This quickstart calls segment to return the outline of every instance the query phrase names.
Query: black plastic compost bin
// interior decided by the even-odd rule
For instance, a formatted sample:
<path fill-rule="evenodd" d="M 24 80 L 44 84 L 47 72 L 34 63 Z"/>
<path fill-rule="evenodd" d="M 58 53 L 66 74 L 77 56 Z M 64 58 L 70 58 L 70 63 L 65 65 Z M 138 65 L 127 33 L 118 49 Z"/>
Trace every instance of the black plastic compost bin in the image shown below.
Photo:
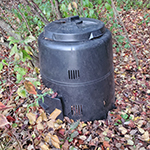
<path fill-rule="evenodd" d="M 45 99 L 46 106 L 48 111 L 52 111 L 59 105 L 59 107 L 62 105 L 63 115 L 75 120 L 80 119 L 84 121 L 103 119 L 106 118 L 108 112 L 112 107 L 115 101 L 114 87 L 113 66 L 113 62 L 112 41 L 111 32 L 105 28 L 104 23 L 100 21 L 95 19 L 85 18 L 79 18 L 79 16 L 74 16 L 67 18 L 58 20 L 50 23 L 44 28 L 44 32 L 41 33 L 38 40 L 39 47 L 40 69 L 41 74 L 43 83 L 48 87 L 53 89 L 55 91 L 61 96 L 61 100 L 55 99 Z"/>

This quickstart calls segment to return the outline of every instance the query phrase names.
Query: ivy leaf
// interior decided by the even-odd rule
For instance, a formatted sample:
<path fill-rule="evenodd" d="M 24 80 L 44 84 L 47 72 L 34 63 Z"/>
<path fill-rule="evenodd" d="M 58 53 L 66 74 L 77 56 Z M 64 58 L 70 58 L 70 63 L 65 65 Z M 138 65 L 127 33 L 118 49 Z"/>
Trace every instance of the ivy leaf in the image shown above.
<path fill-rule="evenodd" d="M 105 4 L 105 8 L 108 10 L 112 9 L 111 8 L 110 4 L 106 3 Z"/>
<path fill-rule="evenodd" d="M 111 4 L 111 0 L 107 0 L 108 3 Z"/>
<path fill-rule="evenodd" d="M 89 13 L 90 17 L 92 17 L 94 13 L 94 10 L 92 9 L 90 9 Z"/>
<path fill-rule="evenodd" d="M 8 62 L 7 64 L 5 58 L 4 60 L 3 58 L 2 63 L 8 66 Z"/>
<path fill-rule="evenodd" d="M 62 4 L 61 6 L 61 10 L 66 11 L 66 7 L 65 4 Z"/>
<path fill-rule="evenodd" d="M 11 50 L 9 57 L 10 57 L 16 53 L 18 52 L 17 45 L 18 44 L 14 44 L 13 48 Z"/>
<path fill-rule="evenodd" d="M 16 75 L 17 79 L 16 83 L 19 83 L 23 78 L 23 76 L 21 74 L 17 73 L 17 77 Z"/>
<path fill-rule="evenodd" d="M 102 0 L 98 0 L 98 4 L 102 4 Z"/>
<path fill-rule="evenodd" d="M 122 11 L 118 6 L 117 9 L 116 7 L 117 11 Z"/>
<path fill-rule="evenodd" d="M 26 91 L 21 87 L 22 88 L 18 88 L 17 93 L 19 96 L 24 98 L 25 96 L 26 98 Z"/>

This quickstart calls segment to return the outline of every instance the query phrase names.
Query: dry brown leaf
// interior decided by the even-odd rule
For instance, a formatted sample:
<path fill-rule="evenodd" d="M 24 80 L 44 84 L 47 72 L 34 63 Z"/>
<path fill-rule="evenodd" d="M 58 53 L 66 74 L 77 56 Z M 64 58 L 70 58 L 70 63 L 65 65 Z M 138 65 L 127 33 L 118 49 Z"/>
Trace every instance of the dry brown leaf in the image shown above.
<path fill-rule="evenodd" d="M 54 120 L 51 120 L 47 122 L 48 127 L 50 128 L 54 128 Z"/>
<path fill-rule="evenodd" d="M 34 114 L 30 112 L 31 113 L 27 113 L 27 116 L 29 120 L 29 122 L 31 125 L 35 124 L 36 120 L 36 114 Z"/>
<path fill-rule="evenodd" d="M 43 111 L 41 114 L 41 116 L 43 121 L 47 121 L 47 117 L 45 112 Z"/>
<path fill-rule="evenodd" d="M 145 141 L 150 141 L 150 136 L 148 131 L 147 131 L 142 135 L 142 139 Z"/>
<path fill-rule="evenodd" d="M 45 142 L 49 143 L 50 139 L 50 135 L 49 134 L 51 133 L 48 133 L 44 139 Z"/>
<path fill-rule="evenodd" d="M 71 2 L 70 4 L 69 2 L 68 9 L 69 11 L 72 10 Z"/>
<path fill-rule="evenodd" d="M 37 129 L 40 130 L 44 130 L 44 128 L 42 124 L 43 123 L 38 123 L 37 125 Z"/>
<path fill-rule="evenodd" d="M 78 7 L 76 2 L 72 2 L 73 7 L 76 9 L 78 8 L 76 7 Z"/>
<path fill-rule="evenodd" d="M 127 144 L 130 145 L 134 145 L 134 142 L 133 141 L 129 139 L 128 141 L 127 139 Z"/>
<path fill-rule="evenodd" d="M 50 150 L 46 144 L 41 144 L 41 149 L 44 150 Z"/>
<path fill-rule="evenodd" d="M 49 119 L 54 119 L 55 120 L 60 114 L 61 112 L 62 111 L 56 108 L 51 114 L 50 113 Z"/>
<path fill-rule="evenodd" d="M 29 94 L 33 94 L 36 95 L 37 93 L 33 84 L 29 81 L 25 81 L 24 84 L 25 88 Z"/>
<path fill-rule="evenodd" d="M 143 130 L 145 129 L 139 128 L 138 129 L 141 134 L 144 134 L 145 131 Z"/>
<path fill-rule="evenodd" d="M 110 146 L 108 141 L 103 141 L 103 145 L 105 148 L 109 148 Z"/>
<path fill-rule="evenodd" d="M 42 122 L 42 116 L 39 116 L 36 122 L 37 124 Z"/>
<path fill-rule="evenodd" d="M 2 111 L 7 109 L 14 108 L 11 106 L 5 106 L 1 101 L 0 103 L 0 111 Z"/>
<path fill-rule="evenodd" d="M 127 132 L 127 129 L 122 126 L 120 127 L 119 128 L 119 129 L 124 136 Z"/>
<path fill-rule="evenodd" d="M 63 150 L 68 150 L 69 148 L 69 143 L 67 139 L 64 144 L 62 146 Z"/>
<path fill-rule="evenodd" d="M 0 114 L 0 127 L 4 127 L 5 125 L 9 124 L 9 123 L 4 115 Z"/>
<path fill-rule="evenodd" d="M 50 134 L 52 145 L 57 148 L 60 148 L 59 142 L 60 144 L 60 142 L 57 136 L 58 135 L 54 135 Z"/>

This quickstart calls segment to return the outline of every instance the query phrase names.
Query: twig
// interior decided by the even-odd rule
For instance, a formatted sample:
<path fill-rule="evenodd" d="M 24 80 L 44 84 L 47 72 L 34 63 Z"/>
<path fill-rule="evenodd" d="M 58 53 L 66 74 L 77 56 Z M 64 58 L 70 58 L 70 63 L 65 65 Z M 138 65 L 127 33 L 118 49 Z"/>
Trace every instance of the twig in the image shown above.
<path fill-rule="evenodd" d="M 117 17 L 118 15 L 119 20 L 122 25 L 123 29 L 124 29 L 127 40 L 131 48 L 133 54 L 134 60 L 135 58 L 137 69 L 139 65 L 138 59 L 135 53 L 135 46 L 134 48 L 130 41 L 127 31 L 124 24 L 121 19 L 117 10 L 114 4 L 113 0 L 111 0 L 112 6 L 114 11 L 115 11 Z"/>
<path fill-rule="evenodd" d="M 40 11 L 40 12 L 43 16 L 43 17 L 45 20 L 45 22 L 49 23 L 49 22 L 46 17 L 42 11 L 39 7 L 40 6 L 36 6 L 38 5 L 32 0 L 30 0 L 36 8 L 36 9 Z M 41 16 L 41 15 L 40 14 L 40 16 Z"/>
<path fill-rule="evenodd" d="M 17 7 L 19 6 L 15 6 L 15 7 L 18 11 L 22 17 L 25 22 L 27 27 L 30 34 L 31 36 L 32 34 L 32 33 L 30 29 L 26 19 L 22 13 L 21 12 L 19 8 Z"/>

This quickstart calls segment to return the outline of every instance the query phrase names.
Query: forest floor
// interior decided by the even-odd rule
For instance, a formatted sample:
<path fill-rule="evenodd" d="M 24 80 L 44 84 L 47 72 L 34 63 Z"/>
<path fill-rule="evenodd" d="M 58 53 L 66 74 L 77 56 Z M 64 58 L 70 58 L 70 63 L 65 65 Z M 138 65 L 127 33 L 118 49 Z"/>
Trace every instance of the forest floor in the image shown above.
<path fill-rule="evenodd" d="M 0 107 L 11 106 L 19 108 L 15 111 L 7 109 L 0 113 L 7 117 L 9 124 L 4 127 L 6 128 L 0 128 L 0 150 L 17 150 L 21 149 L 34 150 L 43 149 L 41 150 L 57 149 L 61 149 L 65 150 L 69 149 L 73 150 L 82 149 L 105 150 L 150 150 L 150 10 L 144 10 L 136 9 L 138 10 L 120 11 L 121 18 L 125 26 L 132 45 L 134 45 L 139 64 L 138 69 L 136 67 L 136 63 L 131 50 L 132 49 L 122 48 L 118 53 L 114 47 L 114 76 L 115 84 L 116 106 L 117 108 L 109 112 L 107 120 L 96 120 L 93 122 L 87 122 L 87 123 L 80 121 L 75 122 L 67 117 L 62 121 L 60 120 L 55 120 L 60 111 L 56 110 L 52 115 L 48 116 L 41 107 L 31 107 L 29 113 L 27 113 L 27 108 L 28 104 L 35 100 L 33 96 L 29 97 L 30 100 L 21 105 L 25 100 L 25 98 L 18 97 L 16 92 L 18 87 L 15 82 L 16 76 L 13 66 L 9 67 L 6 64 L 1 72 L 0 70 L 0 100 L 1 104 Z M 9 49 L 1 45 L 0 58 L 1 60 L 7 58 L 5 62 L 11 64 L 13 57 L 9 57 L 10 49 Z M 28 69 L 28 73 L 35 73 L 35 69 L 31 70 L 26 66 L 23 66 Z"/>

